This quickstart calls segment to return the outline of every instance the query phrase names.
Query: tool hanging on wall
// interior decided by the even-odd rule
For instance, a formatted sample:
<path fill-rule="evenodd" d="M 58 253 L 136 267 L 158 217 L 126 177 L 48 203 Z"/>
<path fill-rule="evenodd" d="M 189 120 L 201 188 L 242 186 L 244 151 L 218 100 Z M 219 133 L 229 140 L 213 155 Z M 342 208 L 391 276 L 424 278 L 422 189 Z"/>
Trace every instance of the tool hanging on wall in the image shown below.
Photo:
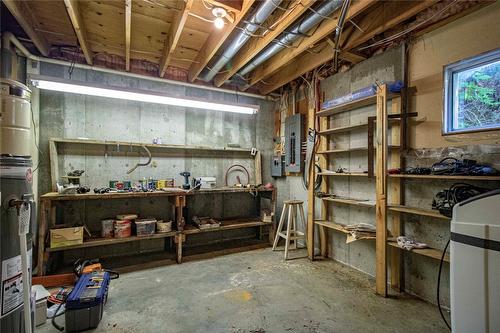
<path fill-rule="evenodd" d="M 142 148 L 147 152 L 148 156 L 148 161 L 145 163 L 137 163 L 134 167 L 127 171 L 127 174 L 129 174 L 136 170 L 139 166 L 146 166 L 150 164 L 152 160 L 152 156 L 150 151 L 149 150 L 145 145 L 141 145 L 141 149 Z"/>
<path fill-rule="evenodd" d="M 250 182 L 250 175 L 248 170 L 245 166 L 238 164 L 234 164 L 228 168 L 225 174 L 225 186 L 229 186 L 228 183 L 228 176 L 231 171 L 235 171 L 239 170 L 240 171 L 244 171 L 246 175 L 247 179 L 246 180 L 246 184 L 243 184 L 239 178 L 240 177 L 237 178 L 240 185 L 248 185 Z M 239 184 L 234 184 L 237 185 Z"/>

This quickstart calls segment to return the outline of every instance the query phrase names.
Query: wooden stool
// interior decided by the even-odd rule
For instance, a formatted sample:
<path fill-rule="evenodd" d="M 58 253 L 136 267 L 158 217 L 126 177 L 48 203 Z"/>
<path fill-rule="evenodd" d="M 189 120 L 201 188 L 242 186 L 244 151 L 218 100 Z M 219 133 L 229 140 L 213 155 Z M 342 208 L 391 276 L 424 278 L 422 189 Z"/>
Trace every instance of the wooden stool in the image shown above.
<path fill-rule="evenodd" d="M 273 246 L 273 251 L 275 250 L 278 243 L 280 237 L 285 238 L 285 260 L 289 259 L 288 258 L 288 252 L 290 243 L 292 240 L 294 244 L 293 248 L 297 250 L 297 239 L 305 239 L 305 233 L 297 230 L 297 211 L 299 207 L 300 209 L 301 219 L 303 227 L 306 228 L 305 221 L 305 216 L 303 206 L 303 201 L 299 200 L 285 200 L 281 216 L 277 230 Z M 287 225 L 286 234 L 282 232 L 286 213 L 288 207 L 288 218 Z"/>

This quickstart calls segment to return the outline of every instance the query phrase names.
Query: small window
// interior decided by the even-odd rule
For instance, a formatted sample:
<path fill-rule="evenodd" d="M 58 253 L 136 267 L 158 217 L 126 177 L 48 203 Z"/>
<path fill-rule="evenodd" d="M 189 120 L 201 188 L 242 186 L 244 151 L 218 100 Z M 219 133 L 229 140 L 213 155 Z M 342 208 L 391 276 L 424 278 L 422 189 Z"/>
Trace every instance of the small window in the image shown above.
<path fill-rule="evenodd" d="M 444 117 L 443 122 L 444 134 L 449 134 L 500 129 L 500 48 L 493 51 L 449 65 L 445 66 L 444 71 Z"/>

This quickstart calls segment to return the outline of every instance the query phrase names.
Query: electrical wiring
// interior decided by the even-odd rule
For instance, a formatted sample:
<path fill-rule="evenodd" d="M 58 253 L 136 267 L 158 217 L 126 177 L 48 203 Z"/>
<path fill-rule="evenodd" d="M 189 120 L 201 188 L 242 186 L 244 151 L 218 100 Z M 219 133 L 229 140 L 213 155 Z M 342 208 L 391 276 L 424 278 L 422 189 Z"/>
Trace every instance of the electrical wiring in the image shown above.
<path fill-rule="evenodd" d="M 439 11 L 435 13 L 431 16 L 425 20 L 419 23 L 412 27 L 407 29 L 388 37 L 369 45 L 358 48 L 357 50 L 360 51 L 376 46 L 382 45 L 388 43 L 409 33 L 415 30 L 428 22 L 436 17 L 436 16 L 441 14 L 453 5 L 458 2 L 458 0 L 454 0 L 444 7 Z"/>
<path fill-rule="evenodd" d="M 444 249 L 441 256 L 439 268 L 438 272 L 437 285 L 436 296 L 437 294 L 437 303 L 440 314 L 443 320 L 450 331 L 451 331 L 451 327 L 444 315 L 440 302 L 440 284 L 441 280 L 442 268 L 447 249 L 449 245 L 450 241 L 451 240 L 448 240 Z"/>

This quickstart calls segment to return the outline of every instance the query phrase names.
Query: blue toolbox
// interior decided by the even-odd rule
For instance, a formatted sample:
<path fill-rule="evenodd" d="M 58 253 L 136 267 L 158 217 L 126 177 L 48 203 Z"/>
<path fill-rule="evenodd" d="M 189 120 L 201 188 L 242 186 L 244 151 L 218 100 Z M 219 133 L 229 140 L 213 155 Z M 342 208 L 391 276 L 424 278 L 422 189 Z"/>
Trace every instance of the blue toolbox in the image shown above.
<path fill-rule="evenodd" d="M 81 275 L 74 288 L 66 300 L 65 325 L 67 332 L 75 332 L 97 327 L 102 317 L 104 305 L 107 300 L 109 281 L 110 283 L 110 273 L 103 271 L 96 271 L 91 273 Z"/>

